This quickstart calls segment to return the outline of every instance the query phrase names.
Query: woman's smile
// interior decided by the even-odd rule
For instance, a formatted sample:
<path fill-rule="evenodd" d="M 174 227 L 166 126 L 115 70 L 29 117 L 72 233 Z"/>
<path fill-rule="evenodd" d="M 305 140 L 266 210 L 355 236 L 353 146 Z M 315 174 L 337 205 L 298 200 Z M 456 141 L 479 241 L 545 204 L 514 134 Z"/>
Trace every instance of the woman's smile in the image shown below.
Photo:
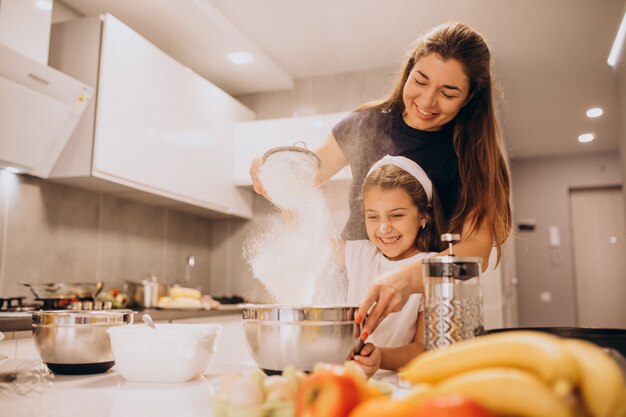
<path fill-rule="evenodd" d="M 416 109 L 416 113 L 419 118 L 423 120 L 430 120 L 436 118 L 439 114 L 434 112 L 429 112 L 423 109 L 423 108 L 416 104 L 414 104 L 414 105 Z"/>
<path fill-rule="evenodd" d="M 454 59 L 444 60 L 439 54 L 433 53 L 422 57 L 417 61 L 405 83 L 403 90 L 403 99 L 405 110 L 403 116 L 406 123 L 416 129 L 426 131 L 438 131 L 447 123 L 454 119 L 466 102 L 469 91 L 469 81 L 460 62 Z"/>

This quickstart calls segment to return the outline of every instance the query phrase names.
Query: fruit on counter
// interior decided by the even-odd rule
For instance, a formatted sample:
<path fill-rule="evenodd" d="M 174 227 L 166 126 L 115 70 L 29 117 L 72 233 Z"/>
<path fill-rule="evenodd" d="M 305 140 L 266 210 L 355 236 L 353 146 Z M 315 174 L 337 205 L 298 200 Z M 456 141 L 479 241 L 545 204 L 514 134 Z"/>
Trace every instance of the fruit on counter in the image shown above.
<path fill-rule="evenodd" d="M 352 375 L 348 374 L 338 374 L 328 370 L 324 370 L 313 374 L 304 381 L 298 391 L 296 399 L 296 411 L 298 417 L 347 417 L 352 410 L 364 399 L 359 384 L 359 380 Z"/>
<path fill-rule="evenodd" d="M 418 356 L 400 370 L 400 377 L 413 383 L 435 383 L 460 373 L 490 367 L 509 367 L 522 369 L 534 373 L 564 395 L 569 393 L 580 377 L 576 361 L 563 345 L 560 337 L 537 331 L 509 331 L 486 335 L 456 343 L 447 347 L 426 352 Z"/>
<path fill-rule="evenodd" d="M 362 402 L 353 409 L 348 417 L 413 417 L 416 410 L 416 404 L 409 401 L 394 399 L 388 396 L 380 396 Z"/>
<path fill-rule="evenodd" d="M 199 290 L 193 288 L 183 287 L 177 285 L 173 285 L 175 286 L 170 287 L 169 292 L 170 297 L 174 300 L 181 298 L 201 300 L 199 299 L 203 296 Z"/>
<path fill-rule="evenodd" d="M 184 297 L 179 297 L 175 299 L 171 297 L 160 297 L 157 304 L 158 308 L 182 308 L 180 309 L 189 308 L 195 308 L 199 309 L 203 308 L 203 304 L 199 299 Z"/>
<path fill-rule="evenodd" d="M 238 372 L 232 372 L 223 376 L 220 381 L 218 395 L 210 398 L 214 417 L 295 417 L 295 394 L 300 381 L 305 378 L 305 374 L 292 368 L 286 368 L 281 375 L 267 377 L 259 370 L 246 374 Z"/>
<path fill-rule="evenodd" d="M 563 344 L 576 360 L 581 374 L 580 393 L 587 410 L 592 417 L 605 417 L 626 416 L 626 382 L 619 366 L 609 355 L 592 343 L 577 339 L 564 339 Z"/>
<path fill-rule="evenodd" d="M 410 415 L 413 417 L 496 417 L 491 411 L 478 402 L 460 394 L 447 395 L 435 397 L 425 401 Z"/>
<path fill-rule="evenodd" d="M 176 285 L 169 288 L 169 296 L 161 297 L 159 298 L 157 306 L 160 308 L 185 308 L 210 309 L 219 307 L 221 304 L 208 295 L 204 295 L 198 290 L 193 288 L 183 287 Z"/>
<path fill-rule="evenodd" d="M 429 390 L 420 389 L 418 393 L 409 393 L 407 397 L 413 397 L 405 400 L 423 405 L 430 399 L 445 395 L 460 394 L 477 402 L 498 416 L 541 417 L 573 417 L 572 410 L 566 398 L 556 395 L 551 388 L 533 373 L 515 368 L 484 368 L 457 374 L 437 383 Z"/>
<path fill-rule="evenodd" d="M 417 385 L 400 401 L 412 403 L 417 407 L 436 395 L 461 394 L 481 404 L 497 415 L 537 416 L 553 416 L 626 417 L 626 380 L 618 363 L 599 346 L 582 340 L 562 338 L 534 331 L 509 331 L 460 342 L 445 348 L 427 352 L 417 357 L 401 370 L 401 376 Z M 356 411 L 366 407 L 364 402 Z"/>
<path fill-rule="evenodd" d="M 211 397 L 211 403 L 215 417 L 268 417 L 347 416 L 354 405 L 367 399 L 381 397 L 391 389 L 384 383 L 370 383 L 360 367 L 347 361 L 344 366 L 321 364 L 317 365 L 314 371 L 309 375 L 292 367 L 285 368 L 281 374 L 267 377 L 260 370 L 247 374 L 235 372 L 224 375 L 221 379 L 218 389 L 218 395 Z M 348 395 L 355 399 L 350 400 Z"/>

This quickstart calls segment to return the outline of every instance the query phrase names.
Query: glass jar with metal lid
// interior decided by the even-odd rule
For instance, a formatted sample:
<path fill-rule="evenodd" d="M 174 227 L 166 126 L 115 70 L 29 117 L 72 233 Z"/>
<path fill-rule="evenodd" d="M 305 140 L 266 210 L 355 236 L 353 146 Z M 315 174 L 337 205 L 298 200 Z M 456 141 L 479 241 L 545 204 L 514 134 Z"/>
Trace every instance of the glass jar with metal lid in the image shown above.
<path fill-rule="evenodd" d="M 425 288 L 425 343 L 426 351 L 449 345 L 458 341 L 475 337 L 484 331 L 484 325 L 481 284 L 480 279 L 482 258 L 476 257 L 454 256 L 453 244 L 460 241 L 460 235 L 447 233 L 441 236 L 442 241 L 449 244 L 449 251 L 447 255 L 434 257 L 423 260 Z"/>

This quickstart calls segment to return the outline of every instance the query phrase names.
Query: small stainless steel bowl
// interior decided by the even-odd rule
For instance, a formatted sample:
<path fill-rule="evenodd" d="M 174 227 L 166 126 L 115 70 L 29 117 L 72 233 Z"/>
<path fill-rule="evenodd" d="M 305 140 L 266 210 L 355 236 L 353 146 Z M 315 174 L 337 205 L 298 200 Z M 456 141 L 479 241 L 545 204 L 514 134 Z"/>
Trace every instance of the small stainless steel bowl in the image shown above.
<path fill-rule="evenodd" d="M 127 309 L 119 310 L 48 310 L 36 311 L 32 313 L 33 334 L 36 346 L 42 360 L 54 373 L 63 374 L 89 374 L 105 372 L 115 364 L 107 329 L 113 326 L 127 325 L 133 322 L 135 312 Z"/>
<path fill-rule="evenodd" d="M 353 321 L 357 306 L 306 306 L 271 304 L 247 304 L 242 306 L 242 310 L 246 340 L 251 355 L 259 367 L 268 374 L 280 373 L 286 366 L 291 365 L 303 371 L 311 371 L 317 363 L 341 364 L 348 359 L 351 352 L 358 344 L 361 327 Z"/>

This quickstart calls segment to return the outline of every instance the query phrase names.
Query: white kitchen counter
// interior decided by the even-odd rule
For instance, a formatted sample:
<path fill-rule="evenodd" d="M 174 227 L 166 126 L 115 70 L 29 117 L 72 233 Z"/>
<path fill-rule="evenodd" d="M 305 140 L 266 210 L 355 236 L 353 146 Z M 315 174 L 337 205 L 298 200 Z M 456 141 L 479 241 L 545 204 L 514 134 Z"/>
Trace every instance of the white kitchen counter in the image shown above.
<path fill-rule="evenodd" d="M 107 372 L 100 374 L 71 376 L 55 375 L 51 383 L 39 387 L 39 391 L 22 396 L 18 395 L 8 384 L 0 381 L 0 417 L 118 417 L 122 416 L 137 417 L 160 417 L 212 416 L 209 399 L 214 392 L 221 376 L 230 371 L 250 371 L 257 369 L 247 349 L 240 313 L 220 316 L 180 320 L 176 322 L 187 322 L 194 321 L 218 323 L 223 326 L 212 362 L 202 377 L 187 383 L 129 383 L 113 368 Z M 0 373 L 7 372 L 21 366 L 26 366 L 34 361 L 40 362 L 32 337 L 15 340 L 20 346 L 15 355 L 10 352 L 0 352 L 11 357 L 0 364 Z"/>
<path fill-rule="evenodd" d="M 140 417 L 144 416 L 155 417 L 192 417 L 213 416 L 209 399 L 216 391 L 220 376 L 230 371 L 250 371 L 256 368 L 251 365 L 222 365 L 215 363 L 210 366 L 204 376 L 187 383 L 129 383 L 113 369 L 102 374 L 75 376 L 66 376 L 56 375 L 50 384 L 38 387 L 40 391 L 21 396 L 4 384 L 0 392 L 0 415 L 10 417 L 114 417 L 125 416 Z M 1 373 L 6 368 L 26 364 L 24 360 L 8 359 L 0 368 Z"/>

